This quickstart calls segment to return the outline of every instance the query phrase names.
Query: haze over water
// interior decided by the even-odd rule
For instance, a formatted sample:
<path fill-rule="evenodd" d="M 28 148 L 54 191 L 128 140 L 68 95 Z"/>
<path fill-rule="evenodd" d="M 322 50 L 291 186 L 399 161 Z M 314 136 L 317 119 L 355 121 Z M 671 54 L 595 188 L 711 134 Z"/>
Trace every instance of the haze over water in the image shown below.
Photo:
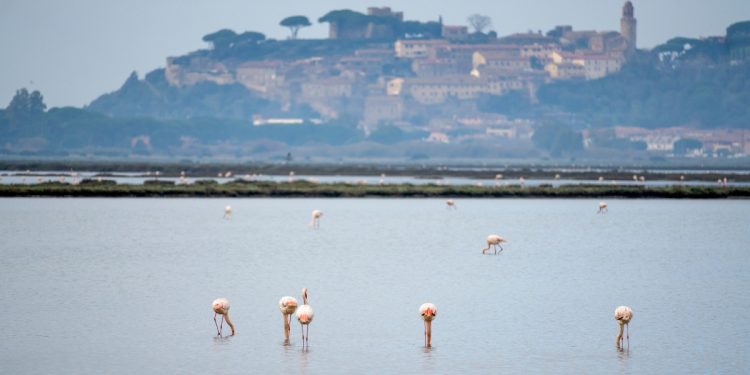
<path fill-rule="evenodd" d="M 742 319 L 750 308 L 749 200 L 608 200 L 609 214 L 596 215 L 598 200 L 545 200 L 541 199 L 457 200 L 458 210 L 448 210 L 440 199 L 42 199 L 0 199 L 0 343 L 0 372 L 5 373 L 249 373 L 421 373 L 493 372 L 534 373 L 740 373 L 749 369 L 750 330 Z M 316 316 L 310 328 L 310 350 L 302 351 L 298 323 L 293 321 L 291 346 L 283 346 L 283 322 L 276 303 L 284 295 L 298 296 L 302 287 L 307 287 Z M 215 338 L 211 300 L 227 296 L 238 336 Z M 613 318 L 614 307 L 625 304 L 634 308 L 629 351 L 618 351 L 614 345 L 617 325 Z M 433 350 L 424 350 L 419 305 L 427 301 L 437 304 L 438 315 L 433 325 Z M 494 232 L 510 240 L 501 256 L 481 255 L 485 237 Z M 325 211 L 319 230 L 307 227 L 312 209 Z M 222 220 L 224 205 L 233 206 L 232 220 Z"/>

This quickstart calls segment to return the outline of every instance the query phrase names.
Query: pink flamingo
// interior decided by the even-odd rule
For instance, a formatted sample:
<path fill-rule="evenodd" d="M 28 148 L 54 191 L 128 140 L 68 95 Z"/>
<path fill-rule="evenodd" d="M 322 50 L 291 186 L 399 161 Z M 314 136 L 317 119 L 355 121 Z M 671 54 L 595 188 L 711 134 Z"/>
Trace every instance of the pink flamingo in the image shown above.
<path fill-rule="evenodd" d="M 229 314 L 230 305 L 228 299 L 224 298 L 219 298 L 214 300 L 212 305 L 215 313 L 214 317 L 214 321 L 217 329 L 217 333 L 220 337 L 223 329 L 223 323 L 225 319 L 231 329 L 231 335 L 234 336 L 235 334 L 235 328 L 233 324 L 230 319 Z M 221 326 L 217 323 L 216 318 L 217 313 L 218 314 L 222 315 L 222 319 Z"/>
<path fill-rule="evenodd" d="M 598 213 L 605 213 L 608 211 L 608 207 L 606 202 L 602 201 L 601 200 L 599 204 L 599 208 L 597 212 Z"/>
<path fill-rule="evenodd" d="M 489 235 L 487 238 L 487 247 L 482 249 L 482 253 L 484 254 L 491 248 L 489 247 L 493 247 L 495 251 L 495 254 L 497 254 L 497 247 L 501 247 L 500 248 L 501 253 L 503 250 L 501 243 L 507 242 L 504 238 L 498 235 Z"/>
<path fill-rule="evenodd" d="M 457 207 L 455 201 L 452 199 L 448 199 L 446 202 L 447 208 L 450 209 L 457 209 Z"/>
<path fill-rule="evenodd" d="M 623 343 L 623 326 L 628 327 L 631 320 L 633 316 L 633 312 L 631 308 L 626 306 L 620 306 L 615 309 L 614 317 L 617 321 L 619 326 L 619 330 L 616 339 L 616 344 L 619 349 Z M 629 328 L 626 334 L 628 344 L 629 346 Z"/>
<path fill-rule="evenodd" d="M 314 316 L 314 312 L 312 308 L 308 305 L 308 299 L 307 288 L 303 288 L 302 291 L 303 301 L 303 305 L 298 308 L 296 312 L 296 316 L 298 321 L 301 325 L 302 330 L 302 334 L 303 346 L 308 345 L 309 337 L 309 325 L 312 321 Z M 307 327 L 307 334 L 305 334 L 305 327 Z"/>
<path fill-rule="evenodd" d="M 421 316 L 424 321 L 425 329 L 425 347 L 430 348 L 431 346 L 431 326 L 432 320 L 436 319 L 437 310 L 435 305 L 431 303 L 425 303 L 420 306 L 419 311 Z"/>
<path fill-rule="evenodd" d="M 320 217 L 323 215 L 323 212 L 319 210 L 313 210 L 311 215 L 312 219 L 310 226 L 314 228 L 318 228 L 319 226 Z"/>
<path fill-rule="evenodd" d="M 291 315 L 296 311 L 298 304 L 297 300 L 294 298 L 289 296 L 285 296 L 280 299 L 279 303 L 279 307 L 283 315 L 284 322 L 285 338 L 285 342 L 289 342 L 290 330 Z"/>

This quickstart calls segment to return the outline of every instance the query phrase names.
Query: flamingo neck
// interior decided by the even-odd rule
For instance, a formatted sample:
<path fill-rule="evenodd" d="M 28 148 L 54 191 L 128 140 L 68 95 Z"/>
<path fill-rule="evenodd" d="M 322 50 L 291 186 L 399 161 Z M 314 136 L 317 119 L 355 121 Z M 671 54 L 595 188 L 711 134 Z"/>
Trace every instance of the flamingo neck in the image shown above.
<path fill-rule="evenodd" d="M 618 321 L 619 328 L 618 330 L 618 334 L 616 338 L 618 346 L 619 346 L 619 343 L 623 336 L 624 326 L 625 325 L 622 321 Z"/>

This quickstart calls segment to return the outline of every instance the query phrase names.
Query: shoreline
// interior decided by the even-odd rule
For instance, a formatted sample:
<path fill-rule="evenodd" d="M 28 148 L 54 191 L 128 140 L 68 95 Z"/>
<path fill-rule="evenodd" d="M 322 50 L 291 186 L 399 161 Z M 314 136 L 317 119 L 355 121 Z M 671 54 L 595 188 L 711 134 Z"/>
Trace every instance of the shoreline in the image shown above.
<path fill-rule="evenodd" d="M 337 183 L 323 184 L 304 181 L 286 182 L 246 182 L 238 180 L 224 184 L 206 182 L 183 185 L 162 181 L 138 185 L 117 184 L 109 180 L 98 181 L 85 180 L 77 185 L 55 182 L 50 182 L 28 185 L 20 184 L 0 185 L 0 197 L 128 197 L 197 198 L 206 197 L 287 198 L 291 197 L 310 198 L 508 198 L 628 198 L 632 199 L 653 198 L 684 199 L 750 199 L 750 187 L 735 187 L 675 186 L 655 187 L 637 186 L 563 185 L 556 187 L 547 185 L 524 187 L 519 185 L 499 186 L 479 186 L 465 185 L 455 186 L 430 184 L 424 185 L 400 184 L 374 185 Z"/>

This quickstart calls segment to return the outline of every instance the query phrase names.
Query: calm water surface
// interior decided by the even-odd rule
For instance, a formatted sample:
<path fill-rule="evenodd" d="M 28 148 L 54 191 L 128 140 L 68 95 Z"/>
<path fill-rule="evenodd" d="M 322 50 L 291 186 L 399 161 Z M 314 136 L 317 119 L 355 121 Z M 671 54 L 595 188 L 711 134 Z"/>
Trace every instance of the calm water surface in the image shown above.
<path fill-rule="evenodd" d="M 750 200 L 609 200 L 609 214 L 596 215 L 598 200 L 457 200 L 458 210 L 447 210 L 441 199 L 26 199 L 0 199 L 0 373 L 378 373 L 747 373 L 750 369 L 750 329 L 745 319 L 750 307 Z M 298 323 L 293 321 L 291 346 L 283 345 L 283 321 L 276 302 L 286 294 L 299 298 L 300 288 L 307 287 L 316 316 L 310 330 L 310 350 L 302 351 Z M 210 302 L 217 297 L 229 297 L 238 336 L 216 338 Z M 612 310 L 623 303 L 634 308 L 629 351 L 618 351 L 614 345 L 617 328 Z M 436 303 L 439 314 L 433 325 L 433 349 L 423 349 L 423 325 L 417 310 L 426 301 Z M 500 256 L 481 255 L 486 235 L 499 233 L 511 241 Z M 318 231 L 307 227 L 313 208 L 325 211 Z M 232 220 L 221 219 L 227 203 L 235 209 Z"/>

